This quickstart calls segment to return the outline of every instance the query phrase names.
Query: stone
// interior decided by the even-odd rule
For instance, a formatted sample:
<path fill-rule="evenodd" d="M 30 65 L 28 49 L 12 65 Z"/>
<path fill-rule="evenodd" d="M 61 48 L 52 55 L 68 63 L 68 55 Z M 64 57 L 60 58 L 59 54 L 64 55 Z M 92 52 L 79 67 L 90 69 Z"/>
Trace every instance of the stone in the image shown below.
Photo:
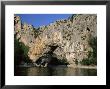
<path fill-rule="evenodd" d="M 18 15 L 14 17 L 15 25 L 15 32 L 17 35 L 17 39 L 19 39 L 19 41 L 23 43 L 27 46 L 29 46 L 29 50 L 28 55 L 30 59 L 34 62 L 35 62 L 41 57 L 45 55 L 45 53 L 46 53 L 50 52 L 52 48 L 51 47 L 53 46 L 57 48 L 53 51 L 52 50 L 53 55 L 54 55 L 60 60 L 66 59 L 70 64 L 74 64 L 76 59 L 77 61 L 78 59 L 78 63 L 79 62 L 85 58 L 89 57 L 88 56 L 88 52 L 91 51 L 92 53 L 93 49 L 90 46 L 88 42 L 88 41 L 90 38 L 90 36 L 95 37 L 97 37 L 97 15 L 95 14 L 77 14 L 72 16 L 68 19 L 55 21 L 54 23 L 50 23 L 50 25 L 44 26 L 40 26 L 37 31 L 37 27 L 36 29 L 31 25 L 26 24 L 21 25 L 21 21 Z M 37 36 L 34 35 L 37 34 Z M 56 47 L 57 46 L 59 47 Z"/>

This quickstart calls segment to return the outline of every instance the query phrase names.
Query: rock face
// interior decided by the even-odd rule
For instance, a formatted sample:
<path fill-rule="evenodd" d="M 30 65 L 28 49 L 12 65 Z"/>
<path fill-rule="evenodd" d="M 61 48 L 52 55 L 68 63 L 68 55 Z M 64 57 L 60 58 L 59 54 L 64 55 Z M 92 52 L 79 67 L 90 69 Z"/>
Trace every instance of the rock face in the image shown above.
<path fill-rule="evenodd" d="M 14 28 L 15 26 L 14 30 L 16 30 L 14 32 L 16 36 L 17 40 L 18 38 L 20 43 L 21 42 L 25 44 L 27 46 L 32 47 L 30 46 L 34 45 L 35 40 L 37 32 L 36 34 L 35 30 L 36 31 L 34 27 L 31 25 L 25 24 L 27 23 L 22 24 L 19 16 L 15 16 L 14 19 L 14 26 L 15 24 Z"/>
<path fill-rule="evenodd" d="M 94 14 L 80 14 L 76 15 L 72 15 L 69 19 L 54 21 L 56 22 L 49 24 L 51 25 L 44 26 L 38 27 L 40 28 L 35 28 L 31 25 L 26 24 L 22 24 L 19 16 L 15 16 L 14 19 L 15 30 L 16 38 L 20 40 L 19 41 L 23 43 L 30 48 L 29 49 L 28 55 L 30 59 L 34 62 L 38 60 L 41 57 L 47 53 L 51 51 L 52 51 L 54 56 L 56 57 L 60 60 L 62 60 L 66 59 L 70 64 L 74 64 L 76 60 L 79 62 L 85 58 L 88 58 L 88 52 L 93 51 L 93 50 L 90 46 L 88 42 L 88 41 L 90 38 L 91 37 L 96 37 L 97 35 L 97 16 Z M 54 49 L 53 51 L 51 50 Z"/>

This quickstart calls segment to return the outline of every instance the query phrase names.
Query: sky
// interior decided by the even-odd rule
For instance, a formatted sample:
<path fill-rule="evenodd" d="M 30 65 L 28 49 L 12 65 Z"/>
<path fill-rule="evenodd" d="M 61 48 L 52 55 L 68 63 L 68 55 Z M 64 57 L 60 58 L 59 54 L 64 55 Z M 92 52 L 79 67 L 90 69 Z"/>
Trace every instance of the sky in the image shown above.
<path fill-rule="evenodd" d="M 68 17 L 69 17 L 73 14 L 16 14 L 14 15 L 20 16 L 22 23 L 24 23 L 24 22 L 28 24 L 30 24 L 37 28 L 40 26 L 45 25 L 49 25 L 51 23 L 56 21 L 57 20 L 64 19 L 68 19 Z"/>

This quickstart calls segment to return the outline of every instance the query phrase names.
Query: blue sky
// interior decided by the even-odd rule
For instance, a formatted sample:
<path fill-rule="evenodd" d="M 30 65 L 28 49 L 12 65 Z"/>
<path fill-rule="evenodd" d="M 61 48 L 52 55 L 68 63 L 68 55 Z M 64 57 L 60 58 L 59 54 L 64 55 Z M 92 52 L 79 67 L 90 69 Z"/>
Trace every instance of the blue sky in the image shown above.
<path fill-rule="evenodd" d="M 57 20 L 63 19 L 67 19 L 68 17 L 72 15 L 73 14 L 16 14 L 14 15 L 20 16 L 22 23 L 24 23 L 25 21 L 25 23 L 33 25 L 34 27 L 38 27 L 43 25 L 47 25 Z"/>

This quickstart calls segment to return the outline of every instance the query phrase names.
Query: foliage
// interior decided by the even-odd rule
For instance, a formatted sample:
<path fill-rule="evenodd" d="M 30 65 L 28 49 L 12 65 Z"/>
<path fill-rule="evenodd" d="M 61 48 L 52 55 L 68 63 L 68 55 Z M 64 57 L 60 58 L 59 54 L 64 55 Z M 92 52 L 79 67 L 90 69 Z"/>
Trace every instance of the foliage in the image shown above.
<path fill-rule="evenodd" d="M 63 60 L 59 60 L 59 64 L 62 65 L 68 65 L 70 63 L 66 60 L 68 59 L 61 59 Z"/>
<path fill-rule="evenodd" d="M 38 36 L 39 28 L 33 28 L 34 36 L 36 38 Z"/>
<path fill-rule="evenodd" d="M 93 49 L 93 56 L 94 58 L 97 57 L 97 37 L 95 37 L 91 38 L 91 40 L 89 42 L 90 45 Z"/>
<path fill-rule="evenodd" d="M 27 53 L 28 55 L 29 47 L 26 46 L 22 43 L 18 41 L 20 40 L 16 39 L 16 35 L 14 38 L 14 61 L 15 65 L 19 65 L 22 61 L 29 63 L 27 62 L 31 62 L 29 59 Z"/>
<path fill-rule="evenodd" d="M 84 65 L 97 65 L 97 37 L 92 37 L 91 39 L 90 37 L 89 44 L 92 48 L 93 50 L 93 52 L 89 51 L 88 58 L 83 59 L 80 63 Z"/>

